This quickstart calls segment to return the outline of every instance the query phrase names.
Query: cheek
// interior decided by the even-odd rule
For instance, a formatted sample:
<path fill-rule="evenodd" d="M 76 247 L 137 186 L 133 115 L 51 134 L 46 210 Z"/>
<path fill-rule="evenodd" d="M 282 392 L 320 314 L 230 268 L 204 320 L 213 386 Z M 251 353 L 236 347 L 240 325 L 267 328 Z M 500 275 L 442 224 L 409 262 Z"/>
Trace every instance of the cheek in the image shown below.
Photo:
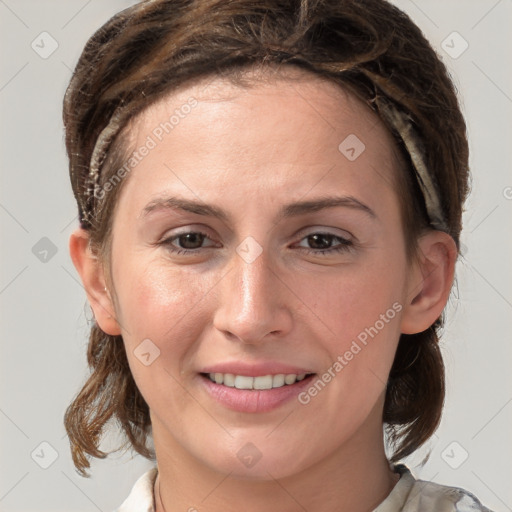
<path fill-rule="evenodd" d="M 329 367 L 338 378 L 333 379 L 342 395 L 349 393 L 357 401 L 366 399 L 370 401 L 380 393 L 385 385 L 394 357 L 400 333 L 400 319 L 403 306 L 401 291 L 405 281 L 404 264 L 398 256 L 392 264 L 382 262 L 389 261 L 383 258 L 370 264 L 358 267 L 347 268 L 337 274 L 316 278 L 313 283 L 308 277 L 296 282 L 300 289 L 299 293 L 317 318 L 310 315 L 309 324 L 320 326 L 315 329 L 317 338 L 322 341 L 332 363 L 338 360 L 337 368 Z"/>
<path fill-rule="evenodd" d="M 194 326 L 199 326 L 198 319 L 204 309 L 208 292 L 215 284 L 215 276 L 205 273 L 198 277 L 197 273 L 184 267 L 178 269 L 169 264 L 134 258 L 118 265 L 116 290 L 119 304 L 118 316 L 124 330 L 123 336 L 126 342 L 132 345 L 150 337 L 158 346 L 163 346 L 165 341 L 171 338 L 176 341 L 176 350 L 180 348 L 180 340 L 190 339 Z"/>
<path fill-rule="evenodd" d="M 401 293 L 405 280 L 405 276 L 399 265 L 394 266 L 374 264 L 347 268 L 338 272 L 317 276 L 313 280 L 310 276 L 294 277 L 294 288 L 305 303 L 325 326 L 329 328 L 331 334 L 344 340 L 354 338 L 367 327 L 371 326 L 396 303 L 401 301 Z M 396 311 L 396 306 L 392 313 L 394 320 Z"/>
<path fill-rule="evenodd" d="M 180 411 L 188 399 L 179 382 L 181 369 L 193 355 L 195 346 L 199 341 L 206 322 L 211 316 L 206 310 L 208 292 L 218 281 L 207 274 L 200 278 L 192 276 L 191 272 L 184 268 L 177 270 L 161 262 L 131 260 L 118 263 L 115 284 L 119 302 L 118 317 L 122 327 L 122 333 L 130 369 L 138 388 L 151 409 L 160 410 L 168 408 Z M 166 390 L 161 393 L 154 390 Z"/>
<path fill-rule="evenodd" d="M 312 309 L 321 321 L 321 326 L 316 331 L 316 336 L 329 356 L 330 363 L 301 398 L 303 404 L 308 404 L 314 415 L 323 415 L 338 432 L 351 432 L 363 422 L 384 392 L 400 335 L 401 298 L 400 286 L 404 277 L 400 263 L 393 267 L 376 264 L 359 269 L 353 269 L 339 274 L 335 280 L 327 277 L 317 280 L 313 291 L 306 281 L 301 283 L 301 293 L 309 298 L 305 302 L 312 305 Z"/>

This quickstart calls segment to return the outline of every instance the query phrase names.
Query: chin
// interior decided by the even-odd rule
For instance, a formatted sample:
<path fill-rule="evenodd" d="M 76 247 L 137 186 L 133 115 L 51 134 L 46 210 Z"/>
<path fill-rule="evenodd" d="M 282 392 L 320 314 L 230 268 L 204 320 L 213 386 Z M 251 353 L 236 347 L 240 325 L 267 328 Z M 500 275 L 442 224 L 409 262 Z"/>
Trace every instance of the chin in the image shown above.
<path fill-rule="evenodd" d="M 291 466 L 276 454 L 277 460 L 263 460 L 263 457 L 256 462 L 253 466 L 245 466 L 235 455 L 235 459 L 231 458 L 223 464 L 219 465 L 218 459 L 214 467 L 216 471 L 225 474 L 229 474 L 231 479 L 236 479 L 255 482 L 256 481 L 266 482 L 284 478 L 300 472 L 300 468 Z"/>
<path fill-rule="evenodd" d="M 231 439 L 230 446 L 224 446 L 223 450 L 220 444 L 216 444 L 218 449 L 214 451 L 208 450 L 207 458 L 205 458 L 202 446 L 198 455 L 201 455 L 202 463 L 215 471 L 225 475 L 229 474 L 230 478 L 251 481 L 270 481 L 288 477 L 301 472 L 316 462 L 314 454 L 306 454 L 300 447 L 302 443 L 292 446 L 281 441 L 273 444 L 264 438 L 268 435 L 267 431 L 258 438 L 254 436 L 254 442 L 250 441 L 251 436 L 246 436 L 242 439 Z"/>

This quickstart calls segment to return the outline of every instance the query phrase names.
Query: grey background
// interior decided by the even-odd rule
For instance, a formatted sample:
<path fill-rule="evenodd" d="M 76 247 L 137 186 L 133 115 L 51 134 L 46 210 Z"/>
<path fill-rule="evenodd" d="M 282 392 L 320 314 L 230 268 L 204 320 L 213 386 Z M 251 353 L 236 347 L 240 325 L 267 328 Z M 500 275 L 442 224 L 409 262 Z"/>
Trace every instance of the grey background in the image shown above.
<path fill-rule="evenodd" d="M 66 407 L 87 376 L 85 357 L 90 314 L 82 286 L 68 254 L 68 237 L 77 224 L 76 209 L 69 182 L 61 119 L 62 98 L 73 68 L 88 37 L 114 13 L 135 2 L 124 0 L 46 0 L 0 0 L 0 131 L 1 188 L 0 193 L 1 264 L 0 273 L 1 354 L 0 437 L 0 511 L 111 511 L 124 500 L 136 479 L 152 464 L 143 458 L 117 454 L 92 463 L 92 478 L 82 479 L 74 470 L 62 419 Z M 458 0 L 429 1 L 395 0 L 423 30 L 450 69 L 459 90 L 469 127 L 473 189 L 464 218 L 463 246 L 464 258 L 457 264 L 457 281 L 447 311 L 448 319 L 442 344 L 447 368 L 448 393 L 442 425 L 430 443 L 406 461 L 417 477 L 468 489 L 495 511 L 512 510 L 512 449 L 511 323 L 512 301 L 512 245 L 510 236 L 512 200 L 511 147 L 512 83 L 510 67 L 512 4 L 510 0 Z M 40 34 L 46 30 L 59 45 L 55 52 L 43 59 L 32 47 L 33 40 L 39 52 L 49 51 L 53 40 Z M 422 468 L 418 464 L 430 448 L 432 456 Z M 106 449 L 118 440 L 113 433 L 102 446 Z M 469 47 L 458 56 L 466 40 Z"/>

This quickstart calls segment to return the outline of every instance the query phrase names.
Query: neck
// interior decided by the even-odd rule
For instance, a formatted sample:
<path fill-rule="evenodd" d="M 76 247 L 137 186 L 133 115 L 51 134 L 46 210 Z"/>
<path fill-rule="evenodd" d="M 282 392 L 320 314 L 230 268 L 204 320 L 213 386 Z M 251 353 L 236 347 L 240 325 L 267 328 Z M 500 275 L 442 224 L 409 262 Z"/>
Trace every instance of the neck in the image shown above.
<path fill-rule="evenodd" d="M 382 410 L 377 410 L 376 421 L 369 421 L 333 453 L 300 472 L 283 478 L 275 479 L 268 473 L 268 478 L 257 480 L 238 478 L 212 470 L 191 454 L 173 437 L 157 419 L 153 417 L 153 435 L 159 470 L 155 491 L 156 512 L 176 512 L 186 510 L 199 510 L 206 507 L 211 512 L 242 510 L 249 512 L 265 510 L 269 512 L 290 512 L 298 510 L 314 510 L 318 512 L 365 512 L 378 506 L 388 495 L 398 480 L 399 476 L 391 471 L 384 449 L 381 418 Z"/>

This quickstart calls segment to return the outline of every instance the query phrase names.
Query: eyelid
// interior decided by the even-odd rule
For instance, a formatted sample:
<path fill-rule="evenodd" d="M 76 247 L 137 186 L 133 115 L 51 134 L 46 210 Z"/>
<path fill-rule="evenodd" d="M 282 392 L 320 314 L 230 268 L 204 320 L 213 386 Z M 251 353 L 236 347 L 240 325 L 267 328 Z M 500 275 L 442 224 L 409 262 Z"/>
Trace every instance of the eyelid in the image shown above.
<path fill-rule="evenodd" d="M 298 242 L 302 241 L 305 237 L 315 234 L 329 235 L 343 239 L 347 241 L 355 242 L 358 240 L 351 233 L 345 230 L 341 230 L 338 228 L 329 228 L 317 226 L 307 226 L 309 227 L 302 228 L 289 238 L 294 240 L 298 238 Z M 191 233 L 200 233 L 213 242 L 216 240 L 203 227 L 195 228 L 192 226 L 188 225 L 181 228 L 175 228 L 179 231 L 168 233 L 168 232 L 160 238 L 160 242 L 178 238 L 179 236 Z M 342 232 L 342 234 L 335 231 L 336 229 Z"/>
<path fill-rule="evenodd" d="M 350 232 L 337 228 L 318 225 L 310 225 L 302 228 L 293 235 L 294 242 L 292 246 L 301 251 L 308 253 L 327 256 L 329 254 L 334 254 L 338 252 L 342 252 L 356 248 L 358 244 L 357 238 L 353 236 Z M 199 226 L 188 224 L 177 228 L 171 232 L 167 231 L 165 235 L 157 243 L 157 245 L 167 245 L 170 251 L 177 254 L 198 254 L 207 249 L 218 248 L 222 248 L 222 242 L 219 243 L 209 232 L 211 228 L 200 225 Z M 321 249 L 310 248 L 299 245 L 308 237 L 313 235 L 323 235 L 339 240 L 331 248 Z M 204 237 L 203 244 L 206 240 L 210 240 L 210 244 L 191 249 L 178 247 L 175 243 L 179 237 L 190 233 L 199 234 Z"/>
<path fill-rule="evenodd" d="M 212 236 L 211 228 L 206 227 L 203 225 L 194 225 L 188 224 L 169 230 L 165 231 L 164 235 L 160 236 L 160 241 L 166 240 L 170 238 L 174 238 L 184 234 L 193 233 L 201 233 L 206 236 L 210 239 L 214 239 L 214 236 Z"/>
<path fill-rule="evenodd" d="M 212 242 L 211 245 L 202 246 L 201 249 L 218 246 L 218 242 L 217 242 L 207 233 L 202 230 L 198 229 L 186 229 L 188 230 L 181 231 L 177 233 L 172 233 L 163 237 L 160 243 L 166 242 L 170 244 L 174 242 L 181 236 L 192 233 L 197 234 L 203 235 L 205 240 L 209 240 Z M 186 249 L 192 251 L 196 251 L 199 249 Z"/>
<path fill-rule="evenodd" d="M 317 225 L 313 225 L 301 229 L 294 235 L 290 238 L 295 238 L 300 237 L 300 240 L 312 234 L 319 234 L 330 235 L 344 239 L 353 242 L 357 242 L 357 238 L 353 234 L 346 230 L 339 228 Z"/>

